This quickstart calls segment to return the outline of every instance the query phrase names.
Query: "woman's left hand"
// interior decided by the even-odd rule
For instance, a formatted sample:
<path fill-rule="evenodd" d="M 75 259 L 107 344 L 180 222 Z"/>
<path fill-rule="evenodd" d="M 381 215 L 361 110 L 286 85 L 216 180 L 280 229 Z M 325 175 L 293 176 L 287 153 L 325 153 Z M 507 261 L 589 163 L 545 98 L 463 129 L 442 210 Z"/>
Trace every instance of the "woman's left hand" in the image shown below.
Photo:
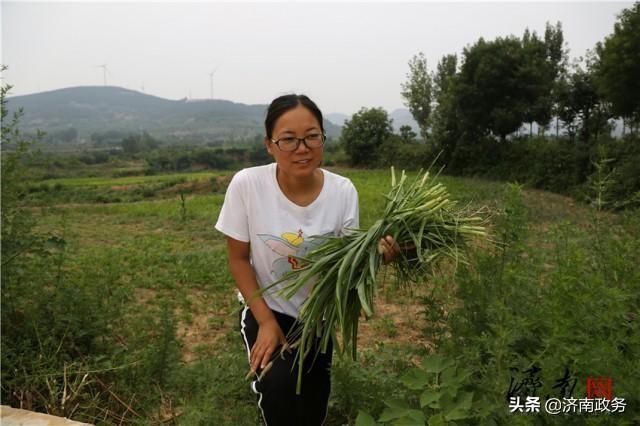
<path fill-rule="evenodd" d="M 379 245 L 383 253 L 383 263 L 386 265 L 390 263 L 395 260 L 400 253 L 400 248 L 398 244 L 391 235 L 387 235 L 386 237 L 380 240 Z"/>

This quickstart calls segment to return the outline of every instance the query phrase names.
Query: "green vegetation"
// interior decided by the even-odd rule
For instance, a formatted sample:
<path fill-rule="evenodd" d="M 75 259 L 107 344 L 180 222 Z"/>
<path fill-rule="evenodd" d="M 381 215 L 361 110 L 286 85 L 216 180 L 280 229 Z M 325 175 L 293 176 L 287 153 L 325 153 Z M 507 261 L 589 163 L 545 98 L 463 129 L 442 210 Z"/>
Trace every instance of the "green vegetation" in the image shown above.
<path fill-rule="evenodd" d="M 15 230 L 13 236 L 3 233 L 2 328 L 2 399 L 9 404 L 102 424 L 204 424 L 257 425 L 261 416 L 245 380 L 246 353 L 237 330 L 238 310 L 233 281 L 227 270 L 224 239 L 212 229 L 224 196 L 197 186 L 182 199 L 178 191 L 167 197 L 157 194 L 143 201 L 100 203 L 90 201 L 69 205 L 42 192 L 12 199 L 8 193 L 24 194 L 33 183 L 3 176 L 3 231 Z M 374 306 L 375 316 L 360 324 L 358 361 L 335 358 L 328 425 L 353 424 L 361 411 L 379 422 L 399 422 L 406 413 L 411 418 L 455 420 L 457 424 L 510 423 L 505 396 L 510 382 L 511 366 L 522 371 L 535 363 L 541 368 L 545 386 L 551 386 L 567 367 L 579 380 L 574 395 L 583 397 L 586 375 L 613 377 L 615 395 L 626 398 L 629 408 L 638 405 L 633 364 L 640 354 L 637 324 L 640 224 L 635 210 L 613 215 L 552 194 L 506 188 L 501 183 L 443 176 L 442 181 L 458 201 L 491 206 L 494 237 L 499 244 L 472 249 L 470 266 L 454 270 L 445 264 L 432 282 L 406 289 L 395 287 L 391 268 Z M 369 227 L 383 213 L 382 192 L 388 184 L 388 170 L 333 169 L 353 180 L 360 194 L 362 227 Z M 155 185 L 181 178 L 188 182 L 210 182 L 215 173 L 64 181 L 79 195 L 121 185 Z M 625 413 L 592 420 L 626 425 L 636 421 L 632 408 Z M 8 262 L 14 241 L 23 241 L 31 234 L 35 243 Z M 14 156 L 3 156 L 3 171 L 26 172 L 18 161 L 14 170 L 7 166 Z M 7 224 L 11 218 L 27 218 L 30 213 L 34 220 L 27 225 Z M 448 369 L 431 372 L 433 359 L 442 359 Z M 524 425 L 537 418 L 523 415 L 516 418 Z M 412 369 L 422 365 L 423 373 Z"/>
<path fill-rule="evenodd" d="M 60 89 L 25 96 L 11 96 L 7 107 L 15 111 L 19 106 L 25 110 L 25 120 L 21 129 L 25 132 L 35 132 L 38 128 L 48 131 L 48 148 L 61 149 L 71 146 L 79 150 L 90 144 L 103 147 L 118 143 L 131 134 L 138 134 L 146 130 L 162 141 L 181 144 L 186 142 L 204 145 L 222 146 L 230 142 L 237 144 L 249 144 L 261 139 L 266 105 L 250 105 L 215 99 L 191 99 L 169 100 L 121 87 L 107 86 L 86 86 Z M 340 134 L 340 128 L 329 122 L 324 122 L 328 136 L 334 137 Z"/>
<path fill-rule="evenodd" d="M 612 113 L 618 116 L 627 118 L 632 117 L 637 127 L 640 111 L 640 85 L 636 77 L 640 72 L 640 61 L 627 59 L 637 55 L 640 44 L 640 3 L 636 2 L 631 8 L 623 10 L 614 28 L 614 32 L 603 43 L 596 46 L 598 53 L 599 60 L 596 66 L 596 74 L 601 95 L 611 103 Z"/>
<path fill-rule="evenodd" d="M 379 160 L 379 156 L 380 146 L 392 136 L 392 126 L 387 113 L 383 108 L 362 108 L 358 113 L 354 114 L 352 118 L 344 123 L 341 137 L 345 151 L 350 159 L 350 164 L 354 166 L 375 166 Z"/>
<path fill-rule="evenodd" d="M 481 177 L 526 183 L 535 187 L 563 193 L 585 200 L 589 180 L 596 171 L 593 165 L 603 158 L 611 159 L 615 177 L 610 194 L 620 207 L 638 203 L 640 188 L 637 172 L 631 170 L 640 160 L 637 148 L 640 144 L 640 137 L 637 131 L 640 115 L 638 100 L 638 64 L 637 57 L 640 47 L 637 28 L 640 21 L 640 6 L 636 3 L 633 7 L 623 10 L 612 34 L 580 60 L 569 66 L 561 24 L 547 25 L 543 37 L 526 29 L 521 37 L 512 35 L 491 40 L 480 39 L 464 49 L 460 60 L 454 55 L 443 56 L 432 73 L 427 73 L 427 59 L 421 52 L 410 60 L 406 82 L 402 86 L 402 95 L 421 130 L 421 140 L 417 144 L 410 138 L 388 134 L 392 123 L 384 113 L 362 110 L 346 123 L 341 139 L 352 165 L 371 167 L 390 166 L 415 169 L 428 167 L 435 159 L 452 175 Z M 612 132 L 616 119 L 623 119 L 622 139 L 613 138 Z M 534 122 L 539 134 L 533 135 Z M 555 134 L 548 132 L 553 123 Z M 527 123 L 529 132 L 521 132 Z"/>
<path fill-rule="evenodd" d="M 383 195 L 388 187 L 387 164 L 412 170 L 429 165 L 442 150 L 438 162 L 459 177 L 443 176 L 439 179 L 459 203 L 489 207 L 491 242 L 471 243 L 468 266 L 444 262 L 431 280 L 407 288 L 396 286 L 392 266 L 382 270 L 384 280 L 372 307 L 374 315 L 359 325 L 359 358 L 354 360 L 335 357 L 327 425 L 410 424 L 593 424 L 630 425 L 640 423 L 637 364 L 640 354 L 640 250 L 638 104 L 636 73 L 621 59 L 637 46 L 638 4 L 622 13 L 614 32 L 583 65 L 567 71 L 560 25 L 548 26 L 544 39 L 534 34 L 477 42 L 466 49 L 459 67 L 456 56 L 444 56 L 430 80 L 434 103 L 424 144 L 406 127 L 396 136 L 383 109 L 362 110 L 346 124 L 341 142 L 325 146 L 325 166 L 353 180 L 360 197 L 361 226 L 368 229 L 384 213 Z M 40 152 L 41 141 L 79 139 L 88 129 L 54 129 L 49 136 L 19 132 L 20 115 L 10 116 L 5 103 L 8 87 L 2 85 L 2 206 L 1 395 L 2 403 L 98 424 L 256 425 L 261 420 L 255 397 L 243 379 L 247 368 L 246 352 L 238 331 L 238 305 L 233 281 L 228 271 L 224 238 L 213 229 L 232 170 L 269 160 L 257 139 L 247 134 L 242 147 L 196 134 L 191 144 L 174 145 L 146 134 L 102 130 L 92 135 L 93 146 L 69 152 Z M 625 412 L 606 415 L 509 414 L 507 395 L 586 395 L 588 377 L 610 377 L 615 397 L 626 398 Z M 513 135 L 520 124 L 535 122 L 543 130 L 554 115 L 561 120 L 565 135 Z M 621 116 L 629 133 L 616 140 L 609 136 L 609 118 Z M 556 384 L 563 378 L 575 385 L 572 392 Z M 522 182 L 528 186 L 490 181 L 483 178 Z M 531 188 L 574 194 L 575 199 Z M 347 163 L 373 169 L 346 169 Z M 496 101 L 510 108 L 494 109 Z M 525 75 L 532 86 L 521 86 Z M 537 380 L 524 381 L 534 371 Z"/>
<path fill-rule="evenodd" d="M 432 78 L 428 71 L 426 58 L 421 51 L 419 54 L 414 56 L 409 62 L 409 66 L 410 70 L 407 77 L 408 81 L 402 85 L 402 95 L 405 101 L 405 104 L 420 127 L 421 137 L 426 141 L 428 137 L 429 122 L 431 111 L 433 85 Z"/>
<path fill-rule="evenodd" d="M 454 279 L 443 277 L 435 281 L 432 291 L 423 300 L 430 325 L 426 331 L 435 346 L 434 353 L 424 357 L 422 366 L 411 370 L 401 378 L 407 392 L 400 401 L 388 398 L 386 408 L 373 412 L 381 424 L 424 424 L 415 420 L 428 418 L 429 424 L 537 424 L 633 424 L 638 421 L 638 412 L 630 408 L 638 405 L 635 355 L 640 351 L 640 336 L 637 322 L 640 273 L 636 265 L 640 246 L 638 213 L 612 217 L 596 209 L 585 211 L 579 225 L 565 217 L 550 223 L 543 219 L 538 207 L 529 203 L 518 186 L 513 185 L 505 189 L 503 206 L 495 221 L 496 246 L 479 248 L 470 266 L 463 266 Z M 507 395 L 568 397 L 570 386 L 575 386 L 571 394 L 576 398 L 585 398 L 587 376 L 609 376 L 614 382 L 614 394 L 625 398 L 628 410 L 622 415 L 582 415 L 562 416 L 509 414 Z M 537 370 L 536 379 L 522 389 L 517 386 L 531 369 Z M 365 412 L 359 415 L 361 424 L 374 424 L 372 415 Z M 566 374 L 569 378 L 567 389 L 557 385 Z"/>
<path fill-rule="evenodd" d="M 621 12 L 611 34 L 583 57 L 570 64 L 561 23 L 547 24 L 543 35 L 525 29 L 522 34 L 478 40 L 464 48 L 461 56 L 445 54 L 430 73 L 424 53 L 415 54 L 408 63 L 408 74 L 400 92 L 420 129 L 420 138 L 406 126 L 394 134 L 391 118 L 382 108 L 362 108 L 339 128 L 327 122 L 326 166 L 387 167 L 393 165 L 400 169 L 428 168 L 434 161 L 448 174 L 519 182 L 541 189 L 564 193 L 585 202 L 589 180 L 596 171 L 593 164 L 606 157 L 613 172 L 610 194 L 618 209 L 639 204 L 640 180 L 634 166 L 640 162 L 638 124 L 640 120 L 637 53 L 640 48 L 638 30 L 640 7 L 637 3 Z M 35 114 L 27 121 L 43 125 L 48 133 L 43 136 L 43 152 L 33 170 L 35 180 L 74 177 L 118 177 L 212 170 L 233 170 L 270 161 L 264 150 L 261 126 L 265 107 L 240 105 L 225 101 L 170 101 L 115 87 L 93 87 L 57 90 L 38 95 L 11 98 L 11 104 L 27 106 L 26 114 Z M 92 200 L 108 202 L 122 199 L 119 195 L 102 194 Z M 84 116 L 76 109 L 80 106 L 92 106 L 90 115 Z M 15 148 L 5 141 L 4 151 Z M 616 128 L 622 121 L 622 136 Z M 66 197 L 73 202 L 79 197 Z"/>

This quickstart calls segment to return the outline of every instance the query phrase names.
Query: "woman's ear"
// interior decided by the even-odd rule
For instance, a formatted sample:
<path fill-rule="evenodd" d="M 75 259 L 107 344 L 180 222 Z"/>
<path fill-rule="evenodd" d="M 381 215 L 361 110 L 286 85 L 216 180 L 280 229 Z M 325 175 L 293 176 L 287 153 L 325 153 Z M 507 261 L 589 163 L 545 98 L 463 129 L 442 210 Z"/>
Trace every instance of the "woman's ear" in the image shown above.
<path fill-rule="evenodd" d="M 269 154 L 272 156 L 273 156 L 272 148 L 272 144 L 274 144 L 266 137 L 265 136 L 264 141 L 265 145 L 268 153 Z"/>

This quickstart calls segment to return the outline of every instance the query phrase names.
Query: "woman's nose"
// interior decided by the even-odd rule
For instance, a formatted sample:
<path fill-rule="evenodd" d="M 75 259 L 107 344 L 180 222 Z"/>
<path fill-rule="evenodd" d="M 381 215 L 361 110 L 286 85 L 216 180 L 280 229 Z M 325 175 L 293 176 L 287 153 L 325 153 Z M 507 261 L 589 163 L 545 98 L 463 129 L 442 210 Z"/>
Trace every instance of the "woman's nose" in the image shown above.
<path fill-rule="evenodd" d="M 310 148 L 306 145 L 306 141 L 304 139 L 300 139 L 299 142 L 298 146 L 295 151 L 297 152 L 299 151 L 303 153 L 310 151 Z"/>

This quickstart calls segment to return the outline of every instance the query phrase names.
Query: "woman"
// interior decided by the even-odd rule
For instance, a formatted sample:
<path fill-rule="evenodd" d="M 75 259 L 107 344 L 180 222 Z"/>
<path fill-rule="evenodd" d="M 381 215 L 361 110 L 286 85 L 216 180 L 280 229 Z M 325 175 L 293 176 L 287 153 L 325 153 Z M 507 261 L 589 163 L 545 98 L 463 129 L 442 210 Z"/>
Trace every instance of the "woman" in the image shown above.
<path fill-rule="evenodd" d="M 272 164 L 244 169 L 234 176 L 228 188 L 216 226 L 227 238 L 229 266 L 242 300 L 250 300 L 240 314 L 240 326 L 251 369 L 256 375 L 250 386 L 256 395 L 266 425 L 321 425 L 326 417 L 330 388 L 331 346 L 314 360 L 311 355 L 305 362 L 301 394 L 296 396 L 297 365 L 294 352 L 285 352 L 283 360 L 279 354 L 281 345 L 286 342 L 285 337 L 298 315 L 300 307 L 309 293 L 312 282 L 288 300 L 278 296 L 273 292 L 251 299 L 253 293 L 277 280 L 290 270 L 299 267 L 295 257 L 303 256 L 321 242 L 312 236 L 331 234 L 339 235 L 359 226 L 358 193 L 350 180 L 321 168 L 325 137 L 322 114 L 314 102 L 304 95 L 291 94 L 276 98 L 269 106 L 265 122 L 267 152 L 276 160 Z M 397 254 L 392 237 L 380 241 L 385 251 L 385 263 L 391 261 Z M 273 363 L 262 379 L 258 380 L 260 373 L 273 358 Z"/>

